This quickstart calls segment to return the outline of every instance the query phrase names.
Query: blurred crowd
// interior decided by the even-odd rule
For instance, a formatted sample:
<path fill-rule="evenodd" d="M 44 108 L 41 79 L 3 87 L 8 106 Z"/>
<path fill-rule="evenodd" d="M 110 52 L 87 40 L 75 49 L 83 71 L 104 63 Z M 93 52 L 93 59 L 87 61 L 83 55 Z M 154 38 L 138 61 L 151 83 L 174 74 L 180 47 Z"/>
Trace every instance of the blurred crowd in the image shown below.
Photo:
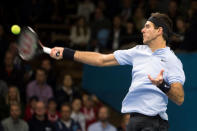
<path fill-rule="evenodd" d="M 64 68 L 57 69 L 53 66 L 57 63 L 48 57 L 38 58 L 36 63 L 22 61 L 18 55 L 17 49 L 16 36 L 10 33 L 10 25 L 17 24 L 22 27 L 28 25 L 43 33 L 40 33 L 40 39 L 46 43 L 59 43 L 58 39 L 55 41 L 52 40 L 54 33 L 59 29 L 58 25 L 63 25 L 65 31 L 56 33 L 67 36 L 67 41 L 61 41 L 62 45 L 79 50 L 87 50 L 101 52 L 111 52 L 118 49 L 126 49 L 142 43 L 141 29 L 152 12 L 159 12 L 168 14 L 174 24 L 173 29 L 174 33 L 169 44 L 173 50 L 177 51 L 191 52 L 197 50 L 195 32 L 197 28 L 197 0 L 27 0 L 12 1 L 8 0 L 2 0 L 0 3 L 0 84 L 0 130 L 9 131 L 84 131 L 125 131 L 125 127 L 129 119 L 129 114 L 124 115 L 121 123 L 117 126 L 112 125 L 109 120 L 110 114 L 109 107 L 105 105 L 93 94 L 88 93 L 82 89 L 81 84 L 73 82 L 72 68 L 70 72 L 64 71 Z M 42 24 L 47 24 L 46 28 L 54 27 L 52 34 L 49 30 L 43 31 L 39 30 Z M 51 47 L 58 44 L 51 45 L 47 44 L 47 46 Z"/>

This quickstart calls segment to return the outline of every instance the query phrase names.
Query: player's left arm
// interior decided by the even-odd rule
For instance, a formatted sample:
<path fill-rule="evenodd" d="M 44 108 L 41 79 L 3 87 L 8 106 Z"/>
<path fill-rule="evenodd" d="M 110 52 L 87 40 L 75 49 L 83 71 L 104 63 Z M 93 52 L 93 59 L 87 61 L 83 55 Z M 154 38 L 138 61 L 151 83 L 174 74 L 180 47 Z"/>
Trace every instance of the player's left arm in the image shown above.
<path fill-rule="evenodd" d="M 167 94 L 168 98 L 178 105 L 182 105 L 182 104 L 184 101 L 184 90 L 182 84 L 178 82 L 174 83 L 173 82 L 170 86 L 170 91 L 169 89 L 168 93 L 165 94 Z"/>
<path fill-rule="evenodd" d="M 178 105 L 181 105 L 184 101 L 184 92 L 182 84 L 179 82 L 175 82 L 169 85 L 169 84 L 165 82 L 163 78 L 163 74 L 164 70 L 161 70 L 161 71 L 155 79 L 153 78 L 149 75 L 148 76 L 148 77 L 153 84 L 155 85 L 168 96 L 168 98 L 174 102 Z"/>

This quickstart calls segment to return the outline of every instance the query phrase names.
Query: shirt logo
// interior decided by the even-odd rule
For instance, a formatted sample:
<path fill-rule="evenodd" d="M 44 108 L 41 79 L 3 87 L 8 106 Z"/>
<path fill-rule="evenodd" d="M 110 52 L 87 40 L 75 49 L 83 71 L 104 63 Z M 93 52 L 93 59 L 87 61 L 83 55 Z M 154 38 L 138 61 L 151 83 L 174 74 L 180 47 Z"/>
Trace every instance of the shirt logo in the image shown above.
<path fill-rule="evenodd" d="M 162 62 L 167 62 L 165 60 L 161 59 Z"/>

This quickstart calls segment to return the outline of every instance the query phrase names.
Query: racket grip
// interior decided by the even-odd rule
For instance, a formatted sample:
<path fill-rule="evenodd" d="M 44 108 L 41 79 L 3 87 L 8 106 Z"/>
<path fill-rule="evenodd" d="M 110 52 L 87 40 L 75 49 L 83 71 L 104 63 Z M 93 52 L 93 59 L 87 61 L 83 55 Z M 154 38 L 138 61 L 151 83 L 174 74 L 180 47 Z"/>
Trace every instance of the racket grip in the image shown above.
<path fill-rule="evenodd" d="M 43 51 L 48 54 L 52 53 L 51 52 L 51 48 L 45 47 L 43 47 Z M 57 58 L 60 54 L 60 52 L 57 52 L 56 54 Z"/>
<path fill-rule="evenodd" d="M 51 49 L 47 47 L 43 47 L 43 51 L 48 54 L 52 53 L 51 52 Z"/>

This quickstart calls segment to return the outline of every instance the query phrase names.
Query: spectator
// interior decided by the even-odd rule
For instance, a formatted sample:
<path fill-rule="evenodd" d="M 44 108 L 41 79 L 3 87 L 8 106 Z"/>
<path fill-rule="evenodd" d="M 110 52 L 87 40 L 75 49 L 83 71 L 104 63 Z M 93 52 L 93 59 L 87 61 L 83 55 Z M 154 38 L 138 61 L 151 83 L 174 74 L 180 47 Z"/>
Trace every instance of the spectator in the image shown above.
<path fill-rule="evenodd" d="M 72 112 L 71 117 L 75 122 L 79 123 L 82 129 L 82 131 L 86 131 L 85 128 L 85 118 L 84 114 L 80 112 L 80 110 L 82 106 L 81 100 L 77 98 L 73 100 L 72 105 L 72 110 L 73 108 Z"/>
<path fill-rule="evenodd" d="M 59 119 L 60 115 L 58 111 L 57 110 L 57 104 L 55 98 L 50 98 L 48 101 L 48 108 L 47 112 L 48 120 L 53 123 L 54 123 Z"/>
<path fill-rule="evenodd" d="M 109 115 L 109 111 L 107 107 L 101 107 L 99 110 L 99 115 L 98 113 L 99 121 L 95 123 L 94 123 L 89 126 L 88 131 L 104 131 L 102 130 L 109 131 L 116 131 L 116 128 L 109 123 L 108 121 Z"/>
<path fill-rule="evenodd" d="M 61 85 L 59 90 L 57 92 L 57 101 L 59 105 L 63 104 L 64 103 L 71 103 L 74 98 L 79 98 L 80 96 L 79 90 L 78 92 L 73 86 L 73 81 L 71 75 L 67 74 L 65 74 L 63 78 L 63 80 L 62 85 Z"/>
<path fill-rule="evenodd" d="M 108 18 L 105 17 L 102 10 L 100 8 L 96 8 L 94 14 L 94 21 L 92 22 L 91 31 L 91 37 L 92 39 L 90 43 L 90 49 L 96 50 L 105 49 L 107 46 L 107 42 L 109 37 L 110 27 L 111 29 L 111 24 Z"/>
<path fill-rule="evenodd" d="M 122 118 L 120 127 L 118 127 L 118 131 L 126 131 L 126 126 L 128 125 L 130 118 L 130 114 L 124 114 Z"/>
<path fill-rule="evenodd" d="M 30 98 L 25 110 L 25 115 L 24 120 L 29 121 L 32 117 L 35 111 L 36 105 L 36 104 L 38 101 L 38 97 L 37 96 L 33 96 Z"/>
<path fill-rule="evenodd" d="M 129 48 L 133 47 L 137 43 L 140 43 L 139 40 L 140 39 L 138 33 L 136 31 L 135 26 L 133 22 L 129 20 L 126 24 L 126 30 L 123 37 L 122 43 L 123 43 L 121 47 L 121 49 L 127 49 L 129 46 Z M 133 42 L 137 42 L 135 43 Z"/>
<path fill-rule="evenodd" d="M 71 117 L 71 111 L 72 113 L 71 109 L 72 108 L 68 105 L 63 104 L 61 107 L 61 116 L 60 120 L 57 121 L 55 125 L 56 129 L 56 131 L 81 131 L 81 128 L 79 124 L 74 121 Z"/>
<path fill-rule="evenodd" d="M 137 31 L 140 32 L 142 28 L 143 28 L 146 22 L 146 20 L 144 16 L 144 12 L 142 8 L 137 8 L 135 11 L 133 18 L 134 22 L 136 26 Z"/>
<path fill-rule="evenodd" d="M 21 78 L 23 78 L 22 74 L 14 65 L 14 55 L 9 51 L 7 51 L 5 55 L 4 61 L 4 65 L 3 66 L 0 70 L 0 79 L 4 80 L 8 85 L 16 85 L 20 88 L 22 88 L 21 82 Z"/>
<path fill-rule="evenodd" d="M 77 12 L 78 16 L 84 16 L 89 23 L 90 17 L 90 15 L 94 12 L 95 8 L 95 7 L 94 3 L 90 0 L 83 0 L 80 4 L 79 2 L 78 9 L 78 14 Z"/>
<path fill-rule="evenodd" d="M 178 10 L 178 2 L 177 4 L 176 0 L 171 0 L 168 5 L 168 13 L 167 13 L 169 17 L 170 17 L 172 21 L 174 26 L 173 27 L 174 32 L 176 29 L 176 25 L 175 27 L 176 23 L 177 16 L 180 16 L 181 14 Z"/>
<path fill-rule="evenodd" d="M 83 105 L 84 105 L 81 110 L 84 115 L 85 115 L 86 125 L 86 129 L 87 129 L 89 125 L 95 122 L 96 122 L 97 118 L 97 112 L 98 112 L 96 107 L 94 107 L 94 103 L 92 97 L 87 95 L 88 94 L 84 94 L 83 97 Z"/>
<path fill-rule="evenodd" d="M 0 80 L 0 97 L 6 97 L 4 96 L 6 95 L 8 91 L 8 87 L 6 83 L 7 82 L 5 82 L 2 80 Z M 2 98 L 0 98 L 0 99 L 1 99 Z"/>
<path fill-rule="evenodd" d="M 122 39 L 124 34 L 124 28 L 122 27 L 121 18 L 120 16 L 115 16 L 113 20 L 113 26 L 111 30 L 108 44 L 108 49 L 112 50 L 116 50 L 119 49 L 122 43 Z"/>
<path fill-rule="evenodd" d="M 50 59 L 48 58 L 44 58 L 41 62 L 41 68 L 45 69 L 45 70 L 47 74 L 47 81 L 46 79 L 48 85 L 49 84 L 52 88 L 54 93 L 56 85 L 57 75 L 55 71 L 54 72 L 54 68 Z"/>
<path fill-rule="evenodd" d="M 121 18 L 124 26 L 125 24 L 131 17 L 133 13 L 132 5 L 132 1 L 130 0 L 125 0 L 121 1 L 124 3 L 122 3 L 123 5 L 121 13 Z"/>
<path fill-rule="evenodd" d="M 9 44 L 7 40 L 3 25 L 0 24 L 0 46 L 1 44 L 0 53 L 0 59 L 3 60 L 5 55 L 5 53 L 8 48 Z M 4 61 L 0 61 L 0 65 L 1 67 L 3 63 L 2 62 Z"/>
<path fill-rule="evenodd" d="M 2 125 L 5 131 L 28 131 L 29 129 L 28 125 L 27 124 L 24 120 L 20 119 L 21 111 L 20 105 L 16 103 L 15 104 L 11 104 L 10 107 L 10 117 L 2 121 Z"/>
<path fill-rule="evenodd" d="M 55 131 L 55 129 L 53 125 L 50 121 L 47 120 L 46 113 L 46 109 L 45 104 L 41 101 L 40 101 L 36 103 L 35 113 L 32 118 L 33 119 L 31 119 L 28 121 L 29 127 L 30 130 L 28 131 Z"/>
<path fill-rule="evenodd" d="M 5 98 L 6 102 L 6 104 L 9 105 L 17 103 L 20 104 L 21 103 L 20 94 L 18 88 L 16 86 L 12 85 L 13 86 L 9 86 L 8 93 L 6 96 L 6 100 Z"/>
<path fill-rule="evenodd" d="M 77 25 L 74 25 L 71 29 L 71 33 L 70 38 L 71 42 L 71 46 L 75 46 L 73 48 L 85 50 L 83 49 L 86 49 L 88 43 L 90 38 L 90 29 L 87 24 L 85 17 L 81 16 L 79 17 L 78 18 L 76 24 Z"/>
<path fill-rule="evenodd" d="M 159 7 L 158 4 L 159 6 L 159 1 L 157 0 L 149 0 L 146 6 L 145 13 L 145 18 L 148 18 L 149 17 L 151 13 L 158 12 L 159 11 Z"/>
<path fill-rule="evenodd" d="M 9 109 L 11 104 L 19 104 L 21 103 L 20 99 L 20 95 L 17 87 L 15 86 L 9 86 L 7 94 L 6 93 L 5 98 L 6 99 L 2 98 L 0 111 L 1 109 L 0 114 L 0 118 L 1 116 L 0 120 L 1 119 L 8 117 L 9 115 Z"/>
<path fill-rule="evenodd" d="M 174 50 L 181 46 L 184 40 L 184 36 L 187 29 L 185 20 L 183 18 L 179 17 L 178 17 L 176 21 L 176 26 L 177 30 L 176 33 L 175 31 L 176 35 L 173 35 L 171 38 L 172 43 L 171 48 L 172 49 Z"/>
<path fill-rule="evenodd" d="M 34 80 L 27 85 L 27 97 L 29 101 L 29 98 L 33 96 L 36 96 L 40 99 L 38 100 L 45 102 L 43 103 L 47 103 L 48 99 L 52 97 L 53 97 L 53 93 L 51 88 L 46 82 L 47 75 L 45 70 L 43 68 L 40 68 L 36 69 L 36 76 L 35 80 Z"/>

